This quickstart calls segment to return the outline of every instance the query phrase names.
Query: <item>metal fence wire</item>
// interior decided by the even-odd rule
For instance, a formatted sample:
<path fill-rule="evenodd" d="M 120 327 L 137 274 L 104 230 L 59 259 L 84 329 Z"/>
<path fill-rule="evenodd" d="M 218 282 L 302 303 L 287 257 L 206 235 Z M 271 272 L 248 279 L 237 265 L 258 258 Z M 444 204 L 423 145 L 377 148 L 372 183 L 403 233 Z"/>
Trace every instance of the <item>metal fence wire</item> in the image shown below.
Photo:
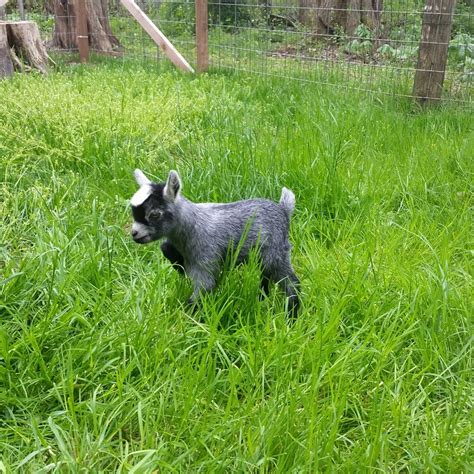
<path fill-rule="evenodd" d="M 402 96 L 412 96 L 422 34 L 422 21 L 431 0 L 208 0 L 208 22 L 209 64 L 212 69 L 240 71 L 301 81 L 307 84 L 325 84 L 339 88 Z M 453 13 L 437 16 L 439 24 L 449 20 L 447 64 L 439 73 L 445 74 L 442 95 L 443 99 L 472 105 L 474 74 L 474 0 L 458 0 Z M 136 21 L 121 4 L 119 0 L 97 0 L 97 20 L 104 28 L 90 28 L 90 45 L 93 52 L 104 53 L 99 36 L 108 37 L 110 45 L 107 54 L 125 58 L 135 57 L 147 61 L 157 61 L 165 57 Z M 136 2 L 191 64 L 196 64 L 196 9 L 194 1 L 180 0 L 144 0 Z M 55 23 L 61 15 L 59 5 L 64 8 L 63 21 L 74 17 L 73 1 L 55 0 L 54 9 L 41 8 L 33 1 L 26 3 L 27 17 L 38 22 L 45 40 L 51 48 L 75 49 L 73 37 L 69 44 L 60 45 L 55 40 Z M 7 14 L 12 18 L 19 14 L 14 7 Z M 454 0 L 442 0 L 452 5 Z"/>

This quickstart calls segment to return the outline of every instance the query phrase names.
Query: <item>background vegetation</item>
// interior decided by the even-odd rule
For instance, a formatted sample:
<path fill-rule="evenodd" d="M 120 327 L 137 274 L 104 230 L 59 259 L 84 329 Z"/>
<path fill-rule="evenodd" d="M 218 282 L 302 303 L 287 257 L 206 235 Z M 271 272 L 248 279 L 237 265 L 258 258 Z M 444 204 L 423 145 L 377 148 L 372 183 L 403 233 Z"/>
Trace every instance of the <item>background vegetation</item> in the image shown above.
<path fill-rule="evenodd" d="M 272 1 L 220 0 L 209 2 L 209 13 L 211 60 L 216 66 L 293 76 L 292 72 L 323 68 L 339 75 L 338 80 L 343 87 L 351 69 L 358 69 L 362 76 L 359 81 L 367 89 L 378 88 L 373 75 L 383 76 L 383 81 L 391 83 L 394 75 L 407 75 L 412 83 L 418 53 L 424 0 L 392 0 L 383 4 L 380 22 L 376 27 L 362 23 L 349 35 L 342 26 L 332 22 L 327 31 L 315 34 L 314 27 L 302 21 L 300 6 L 319 7 L 318 0 L 276 0 Z M 447 69 L 446 96 L 452 95 L 461 100 L 472 100 L 474 69 L 474 10 L 471 0 L 459 0 L 456 5 L 450 43 Z M 144 0 L 137 2 L 190 61 L 195 57 L 195 3 L 190 0 Z M 112 29 L 128 55 L 156 58 L 159 54 L 154 44 L 118 1 L 109 1 L 109 12 Z M 54 25 L 53 2 L 49 0 L 24 1 L 29 17 L 37 22 L 45 38 L 52 39 Z M 6 10 L 10 17 L 18 16 L 15 2 L 10 2 Z"/>

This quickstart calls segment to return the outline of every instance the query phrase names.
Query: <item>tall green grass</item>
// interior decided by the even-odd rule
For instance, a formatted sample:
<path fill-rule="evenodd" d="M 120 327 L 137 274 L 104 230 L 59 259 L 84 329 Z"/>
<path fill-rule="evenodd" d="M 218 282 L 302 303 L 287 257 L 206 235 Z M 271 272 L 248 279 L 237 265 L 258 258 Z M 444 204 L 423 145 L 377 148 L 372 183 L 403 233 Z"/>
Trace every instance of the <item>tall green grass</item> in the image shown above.
<path fill-rule="evenodd" d="M 446 107 L 423 113 L 407 102 L 356 95 L 310 85 L 239 75 L 207 75 L 189 77 L 110 62 L 98 66 L 67 66 L 45 78 L 26 74 L 0 83 L 0 472 L 90 471 L 149 472 L 204 472 L 429 471 L 467 472 L 472 466 L 470 411 L 472 407 L 471 341 L 473 305 L 473 165 L 474 137 L 469 112 Z M 128 200 L 136 189 L 131 171 L 139 166 L 159 181 L 174 167 L 182 174 L 185 195 L 197 201 L 228 201 L 255 196 L 278 199 L 283 185 L 295 191 L 297 202 L 291 230 L 295 268 L 302 282 L 302 312 L 294 327 L 286 326 L 283 297 L 276 289 L 260 303 L 256 263 L 226 273 L 217 291 L 205 298 L 197 315 L 184 305 L 192 289 L 161 256 L 157 245 L 135 246 L 127 233 L 131 220 Z"/>

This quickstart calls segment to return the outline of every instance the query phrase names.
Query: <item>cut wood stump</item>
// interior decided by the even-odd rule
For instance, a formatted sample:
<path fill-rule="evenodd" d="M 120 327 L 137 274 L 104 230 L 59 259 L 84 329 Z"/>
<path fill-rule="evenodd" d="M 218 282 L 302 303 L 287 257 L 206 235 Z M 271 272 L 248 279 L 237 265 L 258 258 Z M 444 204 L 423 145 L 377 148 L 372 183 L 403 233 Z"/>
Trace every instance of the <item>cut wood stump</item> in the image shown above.
<path fill-rule="evenodd" d="M 0 77 L 11 75 L 12 71 L 8 65 L 12 64 L 15 70 L 21 71 L 35 69 L 44 74 L 47 72 L 49 58 L 44 45 L 41 40 L 39 30 L 37 24 L 32 21 L 8 21 L 4 22 L 0 22 Z M 8 72 L 2 74 L 3 69 Z M 6 45 L 5 42 L 5 30 L 6 32 Z"/>
<path fill-rule="evenodd" d="M 8 41 L 6 24 L 0 22 L 0 78 L 5 77 L 11 76 L 13 73 L 13 65 L 12 60 L 10 54 L 10 49 Z"/>

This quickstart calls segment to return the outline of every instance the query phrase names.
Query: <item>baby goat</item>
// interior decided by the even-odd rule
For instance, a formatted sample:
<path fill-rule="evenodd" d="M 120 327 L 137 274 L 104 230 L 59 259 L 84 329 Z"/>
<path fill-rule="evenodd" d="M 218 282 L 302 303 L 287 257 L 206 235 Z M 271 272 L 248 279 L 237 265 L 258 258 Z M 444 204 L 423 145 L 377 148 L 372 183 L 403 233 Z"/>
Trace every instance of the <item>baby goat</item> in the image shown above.
<path fill-rule="evenodd" d="M 299 281 L 295 274 L 290 261 L 290 245 L 288 239 L 290 218 L 295 205 L 295 196 L 290 190 L 283 188 L 279 204 L 263 199 L 252 199 L 224 204 L 210 203 L 193 203 L 181 195 L 181 179 L 176 171 L 170 172 L 166 183 L 155 183 L 149 180 L 142 171 L 137 169 L 134 174 L 140 188 L 130 200 L 134 221 L 131 234 L 135 242 L 145 244 L 162 238 L 166 238 L 161 247 L 162 252 L 178 272 L 187 274 L 192 280 L 194 290 L 190 302 L 195 304 L 200 293 L 209 291 L 214 288 L 224 261 L 229 251 L 237 251 L 237 263 L 245 262 L 252 248 L 258 249 L 262 270 L 261 286 L 263 291 L 267 296 L 270 281 L 277 281 L 288 297 L 288 311 L 290 316 L 296 319 L 299 303 L 298 293 Z"/>

